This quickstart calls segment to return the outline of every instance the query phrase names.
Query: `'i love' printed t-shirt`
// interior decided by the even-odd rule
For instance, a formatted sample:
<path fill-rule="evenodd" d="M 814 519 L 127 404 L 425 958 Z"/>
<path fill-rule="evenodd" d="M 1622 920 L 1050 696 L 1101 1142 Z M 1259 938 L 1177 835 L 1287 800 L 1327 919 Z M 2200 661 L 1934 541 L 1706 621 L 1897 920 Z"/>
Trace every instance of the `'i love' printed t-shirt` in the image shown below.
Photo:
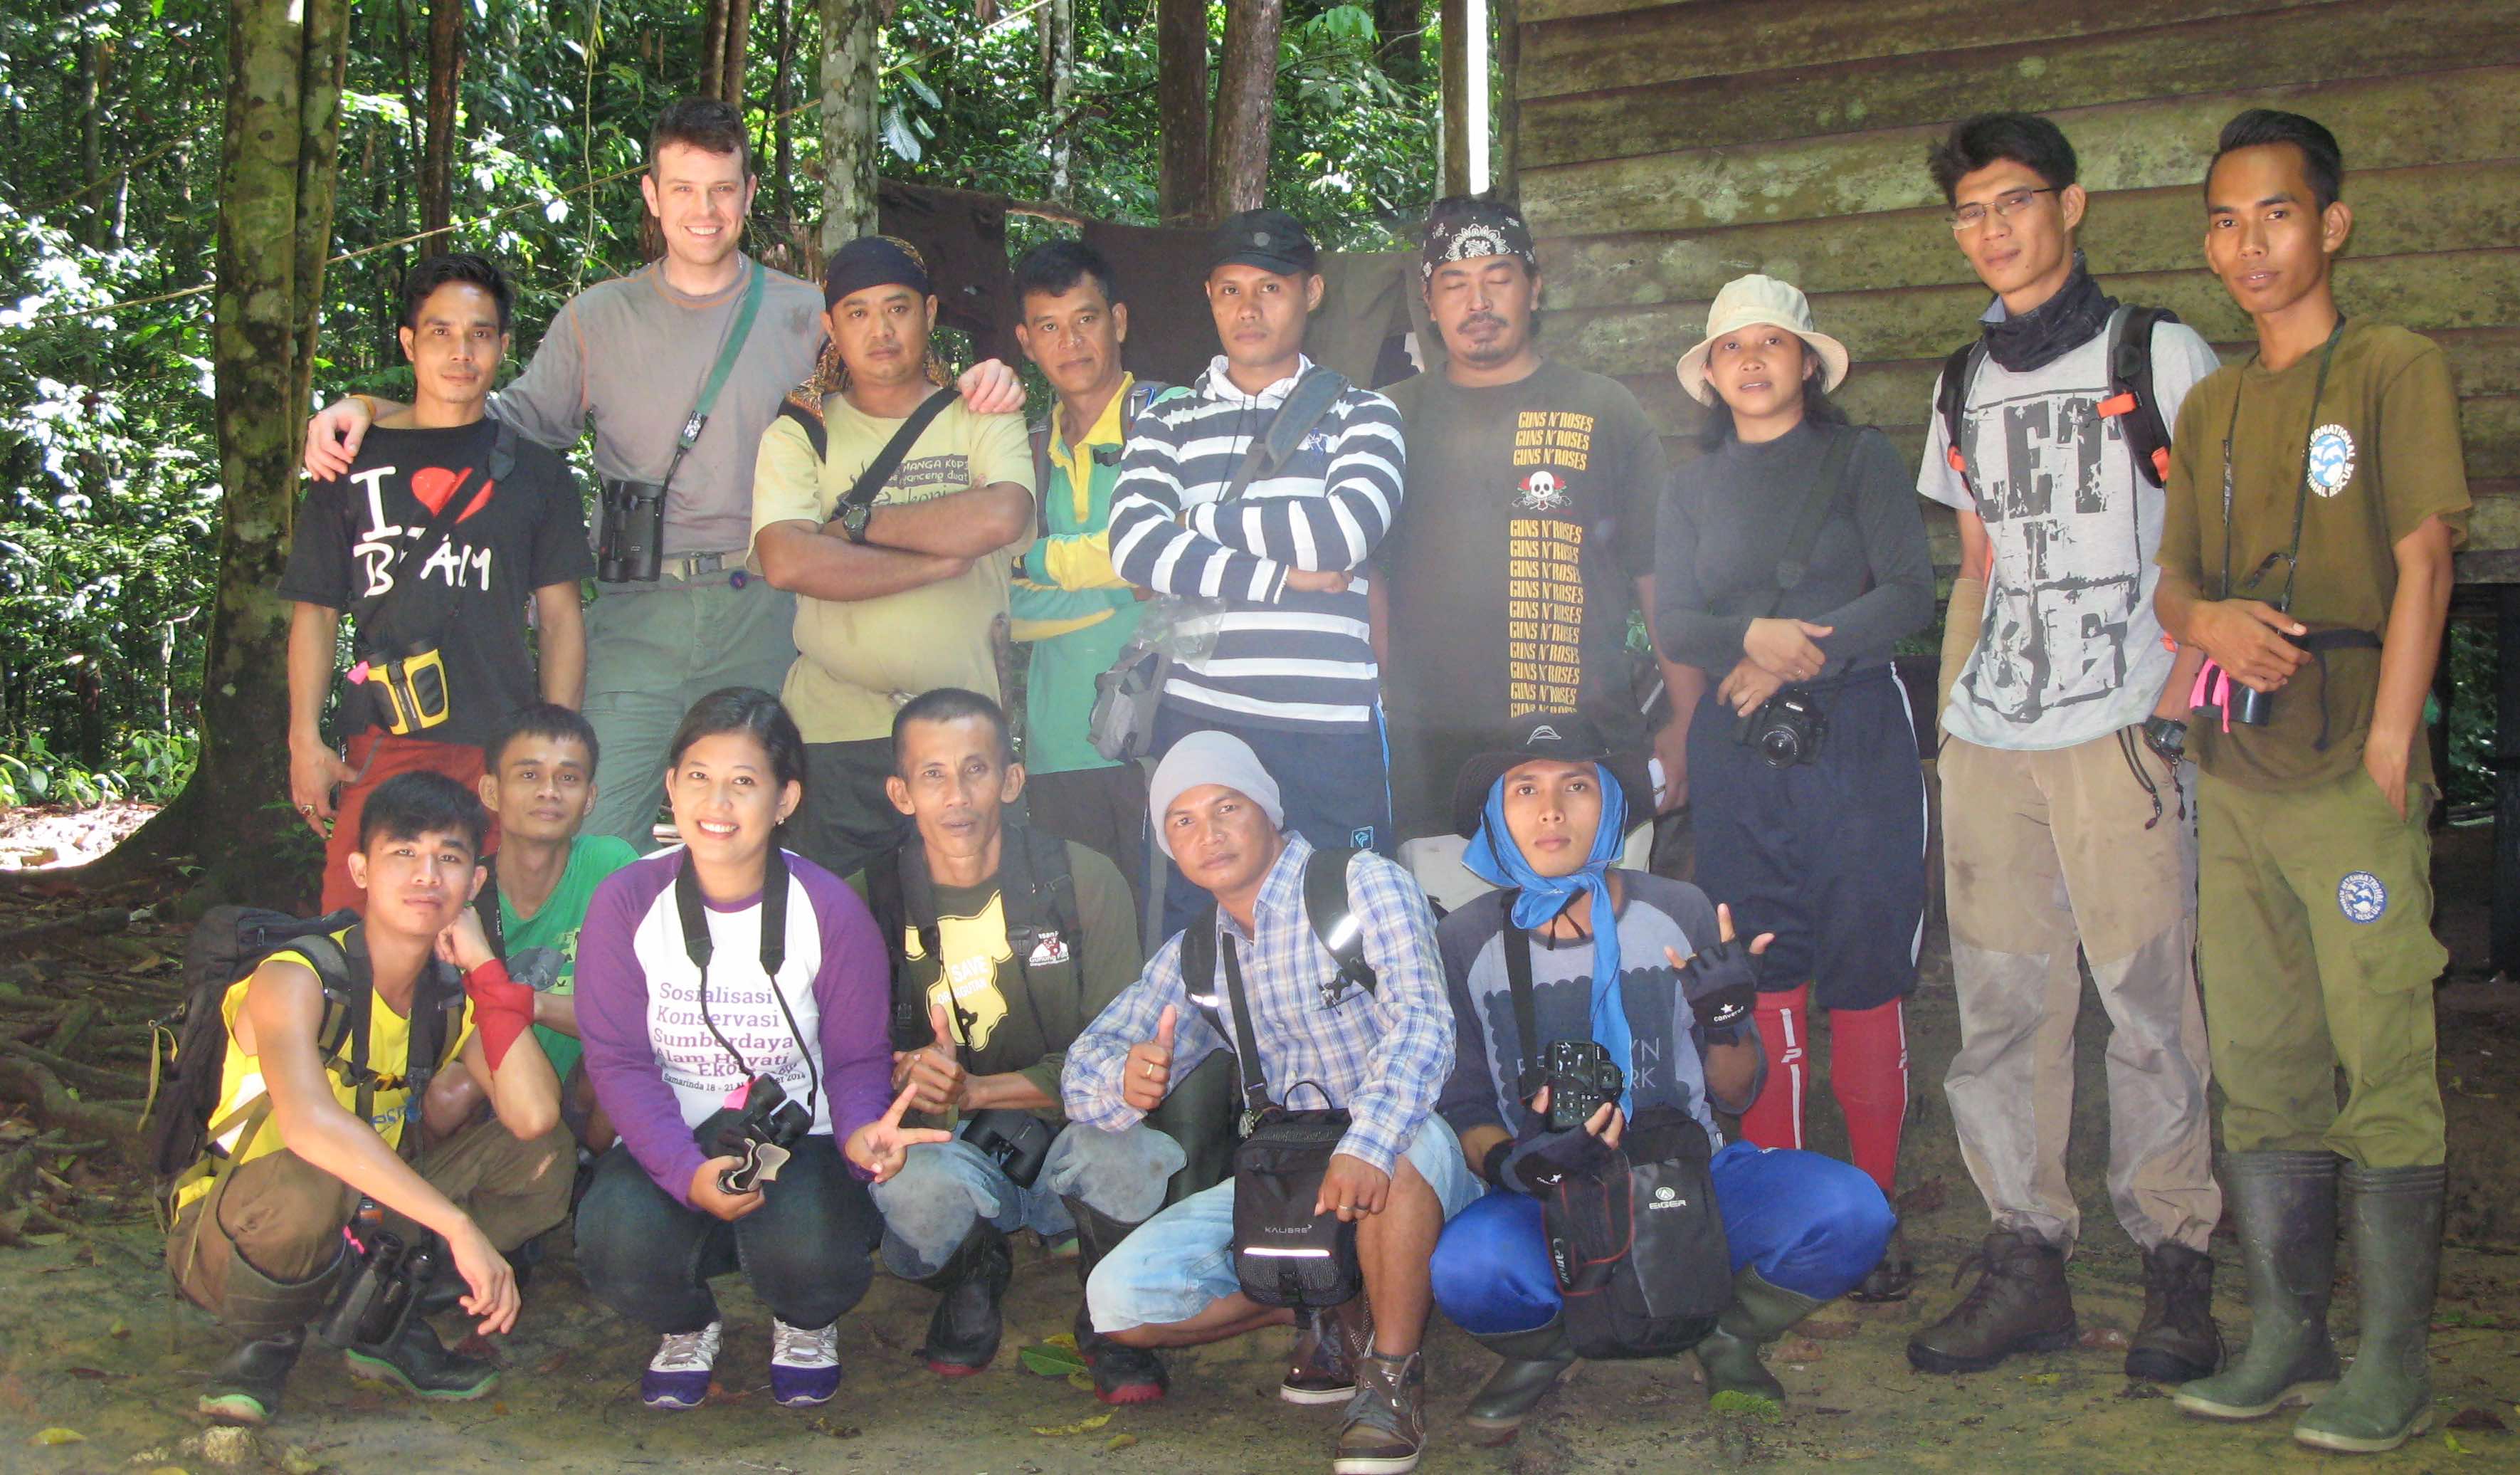
<path fill-rule="evenodd" d="M 594 575 L 579 495 L 558 454 L 512 435 L 513 463 L 501 479 L 490 476 L 497 424 L 486 419 L 468 426 L 430 429 L 371 429 L 345 477 L 312 484 L 301 505 L 280 592 L 286 598 L 350 614 L 360 654 L 409 656 L 434 647 L 444 661 L 450 712 L 447 721 L 408 735 L 433 741 L 479 746 L 510 712 L 536 699 L 537 688 L 526 636 L 526 605 L 535 589 Z M 468 504 L 441 545 L 421 562 L 416 544 L 435 513 L 453 496 Z M 343 715 L 349 732 L 380 724 L 364 700 Z M 399 584 L 410 590 L 386 608 L 387 595 Z"/>

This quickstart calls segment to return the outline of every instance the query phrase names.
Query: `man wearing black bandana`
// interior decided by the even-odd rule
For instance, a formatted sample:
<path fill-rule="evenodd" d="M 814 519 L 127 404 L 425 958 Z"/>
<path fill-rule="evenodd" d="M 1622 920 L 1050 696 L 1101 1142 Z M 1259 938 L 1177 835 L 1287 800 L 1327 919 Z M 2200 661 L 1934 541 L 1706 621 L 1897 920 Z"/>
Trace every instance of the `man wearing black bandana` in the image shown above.
<path fill-rule="evenodd" d="M 2169 1381 L 2204 1375 L 2219 1362 L 2207 1244 L 2222 1208 L 2211 1161 L 2206 1035 L 2191 957 L 2194 939 L 2192 792 L 2179 756 L 2194 657 L 2168 646 L 2152 610 L 2165 493 L 2138 457 L 2138 405 L 2112 386 L 2112 301 L 2090 276 L 2074 239 L 2087 206 L 2071 146 L 2052 122 L 2027 114 L 1987 114 L 1959 122 L 1928 157 L 1958 247 L 1995 297 L 1958 389 L 1958 445 L 1934 414 L 1917 484 L 1921 494 L 1956 509 L 1962 558 L 1947 619 L 1938 709 L 1951 944 L 1963 1039 L 1945 1082 L 1963 1157 L 1991 1214 L 1977 1283 L 1948 1314 L 1910 1341 L 1911 1361 L 1933 1372 L 1983 1371 L 2015 1353 L 2068 1345 L 2077 1330 L 2063 1267 L 2081 1227 L 2064 1162 L 2074 1088 L 2073 1036 L 2085 957 L 2109 1019 L 2110 1203 L 2146 1260 L 2146 1306 L 2125 1360 L 2129 1375 Z M 2170 426 L 2190 387 L 2218 364 L 2196 332 L 2165 319 L 2148 333 L 2152 409 Z"/>
<path fill-rule="evenodd" d="M 1391 727 L 1392 792 L 1405 861 L 1439 903 L 1457 907 L 1488 889 L 1462 866 L 1448 806 L 1452 776 L 1513 715 L 1534 710 L 1581 711 L 1608 740 L 1641 827 L 1685 798 L 1684 735 L 1667 728 L 1668 745 L 1650 737 L 1632 688 L 1626 647 L 1631 607 L 1652 610 L 1653 527 L 1665 471 L 1661 446 L 1635 396 L 1615 381 L 1545 359 L 1537 339 L 1542 281 L 1527 225 L 1508 205 L 1456 197 L 1435 203 L 1426 227 L 1420 284 L 1444 345 L 1443 364 L 1391 388 L 1413 446 L 1402 518 L 1377 558 L 1390 576 L 1373 584 L 1375 627 Z M 1663 664 L 1686 711 L 1703 683 L 1699 672 Z"/>

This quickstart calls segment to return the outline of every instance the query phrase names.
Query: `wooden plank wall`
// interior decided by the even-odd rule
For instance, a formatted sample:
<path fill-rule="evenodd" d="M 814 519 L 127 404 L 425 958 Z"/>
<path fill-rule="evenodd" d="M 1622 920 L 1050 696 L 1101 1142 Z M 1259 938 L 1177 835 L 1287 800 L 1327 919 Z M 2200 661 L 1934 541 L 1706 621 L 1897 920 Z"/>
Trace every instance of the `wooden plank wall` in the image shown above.
<path fill-rule="evenodd" d="M 1551 351 L 1630 384 L 1681 457 L 1701 412 L 1679 392 L 1670 366 L 1702 331 L 1708 300 L 1726 279 L 1755 270 L 1792 280 L 1811 294 L 1820 325 L 1847 341 L 1858 364 L 1840 398 L 1854 418 L 1887 429 L 1912 463 L 1921 448 L 1934 372 L 1988 300 L 1953 242 L 1923 156 L 1953 118 L 1981 108 L 2045 111 L 2069 133 L 2092 201 L 2082 237 L 2093 269 L 2120 298 L 2171 305 L 2231 359 L 2247 350 L 2248 323 L 2201 264 L 2201 174 L 2222 122 L 2247 106 L 2281 106 L 2317 115 L 2340 137 L 2358 224 L 2338 280 L 2347 312 L 2387 318 L 2431 335 L 2449 351 L 2461 392 L 2468 473 L 2480 500 L 2463 578 L 2520 582 L 2520 0 L 1520 0 L 1518 194 L 1542 245 Z M 1947 517 L 1934 524 L 1942 563 L 1957 558 Z"/>

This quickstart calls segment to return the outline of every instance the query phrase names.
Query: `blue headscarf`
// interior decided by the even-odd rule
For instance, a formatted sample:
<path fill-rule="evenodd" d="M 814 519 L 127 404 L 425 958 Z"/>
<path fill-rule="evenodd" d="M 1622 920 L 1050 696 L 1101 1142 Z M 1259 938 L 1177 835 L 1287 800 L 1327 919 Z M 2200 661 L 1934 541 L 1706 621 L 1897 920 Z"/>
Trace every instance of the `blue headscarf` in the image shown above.
<path fill-rule="evenodd" d="M 1468 842 L 1462 861 L 1469 871 L 1493 885 L 1519 889 L 1509 920 L 1524 931 L 1539 928 L 1562 911 L 1579 891 L 1591 891 L 1594 956 L 1591 1007 L 1591 1034 L 1620 1067 L 1631 1084 L 1620 1100 L 1623 1114 L 1633 1117 L 1633 1039 L 1623 1001 L 1615 906 L 1605 873 L 1624 849 L 1625 806 L 1622 788 L 1604 764 L 1595 763 L 1603 803 L 1598 827 L 1582 869 L 1561 877 L 1544 878 L 1532 867 L 1508 830 L 1503 802 L 1508 774 L 1492 785 L 1484 806 L 1480 829 Z M 1543 1041 L 1524 1041 L 1525 1049 L 1537 1052 Z"/>

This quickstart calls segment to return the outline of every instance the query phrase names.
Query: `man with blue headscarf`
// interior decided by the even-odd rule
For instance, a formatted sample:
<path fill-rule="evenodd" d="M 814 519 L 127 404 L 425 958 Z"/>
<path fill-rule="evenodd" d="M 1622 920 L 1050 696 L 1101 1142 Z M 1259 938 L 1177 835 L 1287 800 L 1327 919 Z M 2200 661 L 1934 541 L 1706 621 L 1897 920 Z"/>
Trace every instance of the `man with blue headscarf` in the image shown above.
<path fill-rule="evenodd" d="M 1730 1244 L 1733 1300 L 1696 1353 L 1718 1406 L 1782 1406 L 1783 1389 L 1759 1361 L 1759 1347 L 1858 1283 L 1879 1258 L 1895 1219 L 1881 1192 L 1859 1169 L 1816 1153 L 1724 1142 L 1713 1111 L 1745 1109 L 1765 1082 L 1753 1013 L 1761 939 L 1737 945 L 1729 915 L 1690 884 L 1616 868 L 1627 802 L 1598 732 L 1579 714 L 1539 713 L 1516 721 L 1508 748 L 1476 757 L 1464 767 L 1453 801 L 1467 868 L 1499 888 L 1445 918 L 1437 934 L 1457 1027 L 1455 1067 L 1436 1106 L 1492 1190 L 1448 1222 L 1431 1265 L 1435 1300 L 1450 1317 L 1506 1360 L 1473 1399 L 1466 1419 L 1489 1444 L 1508 1440 L 1573 1360 L 1537 1195 L 1561 1176 L 1600 1170 L 1629 1121 L 1641 1113 L 1678 1113 L 1708 1133 L 1717 1210 Z M 1577 1129 L 1549 1129 L 1546 1097 L 1526 1087 L 1525 1077 L 1552 1040 L 1592 1041 L 1622 1071 L 1625 1090 Z M 1510 951 L 1527 955 L 1535 1038 L 1523 1038 L 1510 984 Z"/>

